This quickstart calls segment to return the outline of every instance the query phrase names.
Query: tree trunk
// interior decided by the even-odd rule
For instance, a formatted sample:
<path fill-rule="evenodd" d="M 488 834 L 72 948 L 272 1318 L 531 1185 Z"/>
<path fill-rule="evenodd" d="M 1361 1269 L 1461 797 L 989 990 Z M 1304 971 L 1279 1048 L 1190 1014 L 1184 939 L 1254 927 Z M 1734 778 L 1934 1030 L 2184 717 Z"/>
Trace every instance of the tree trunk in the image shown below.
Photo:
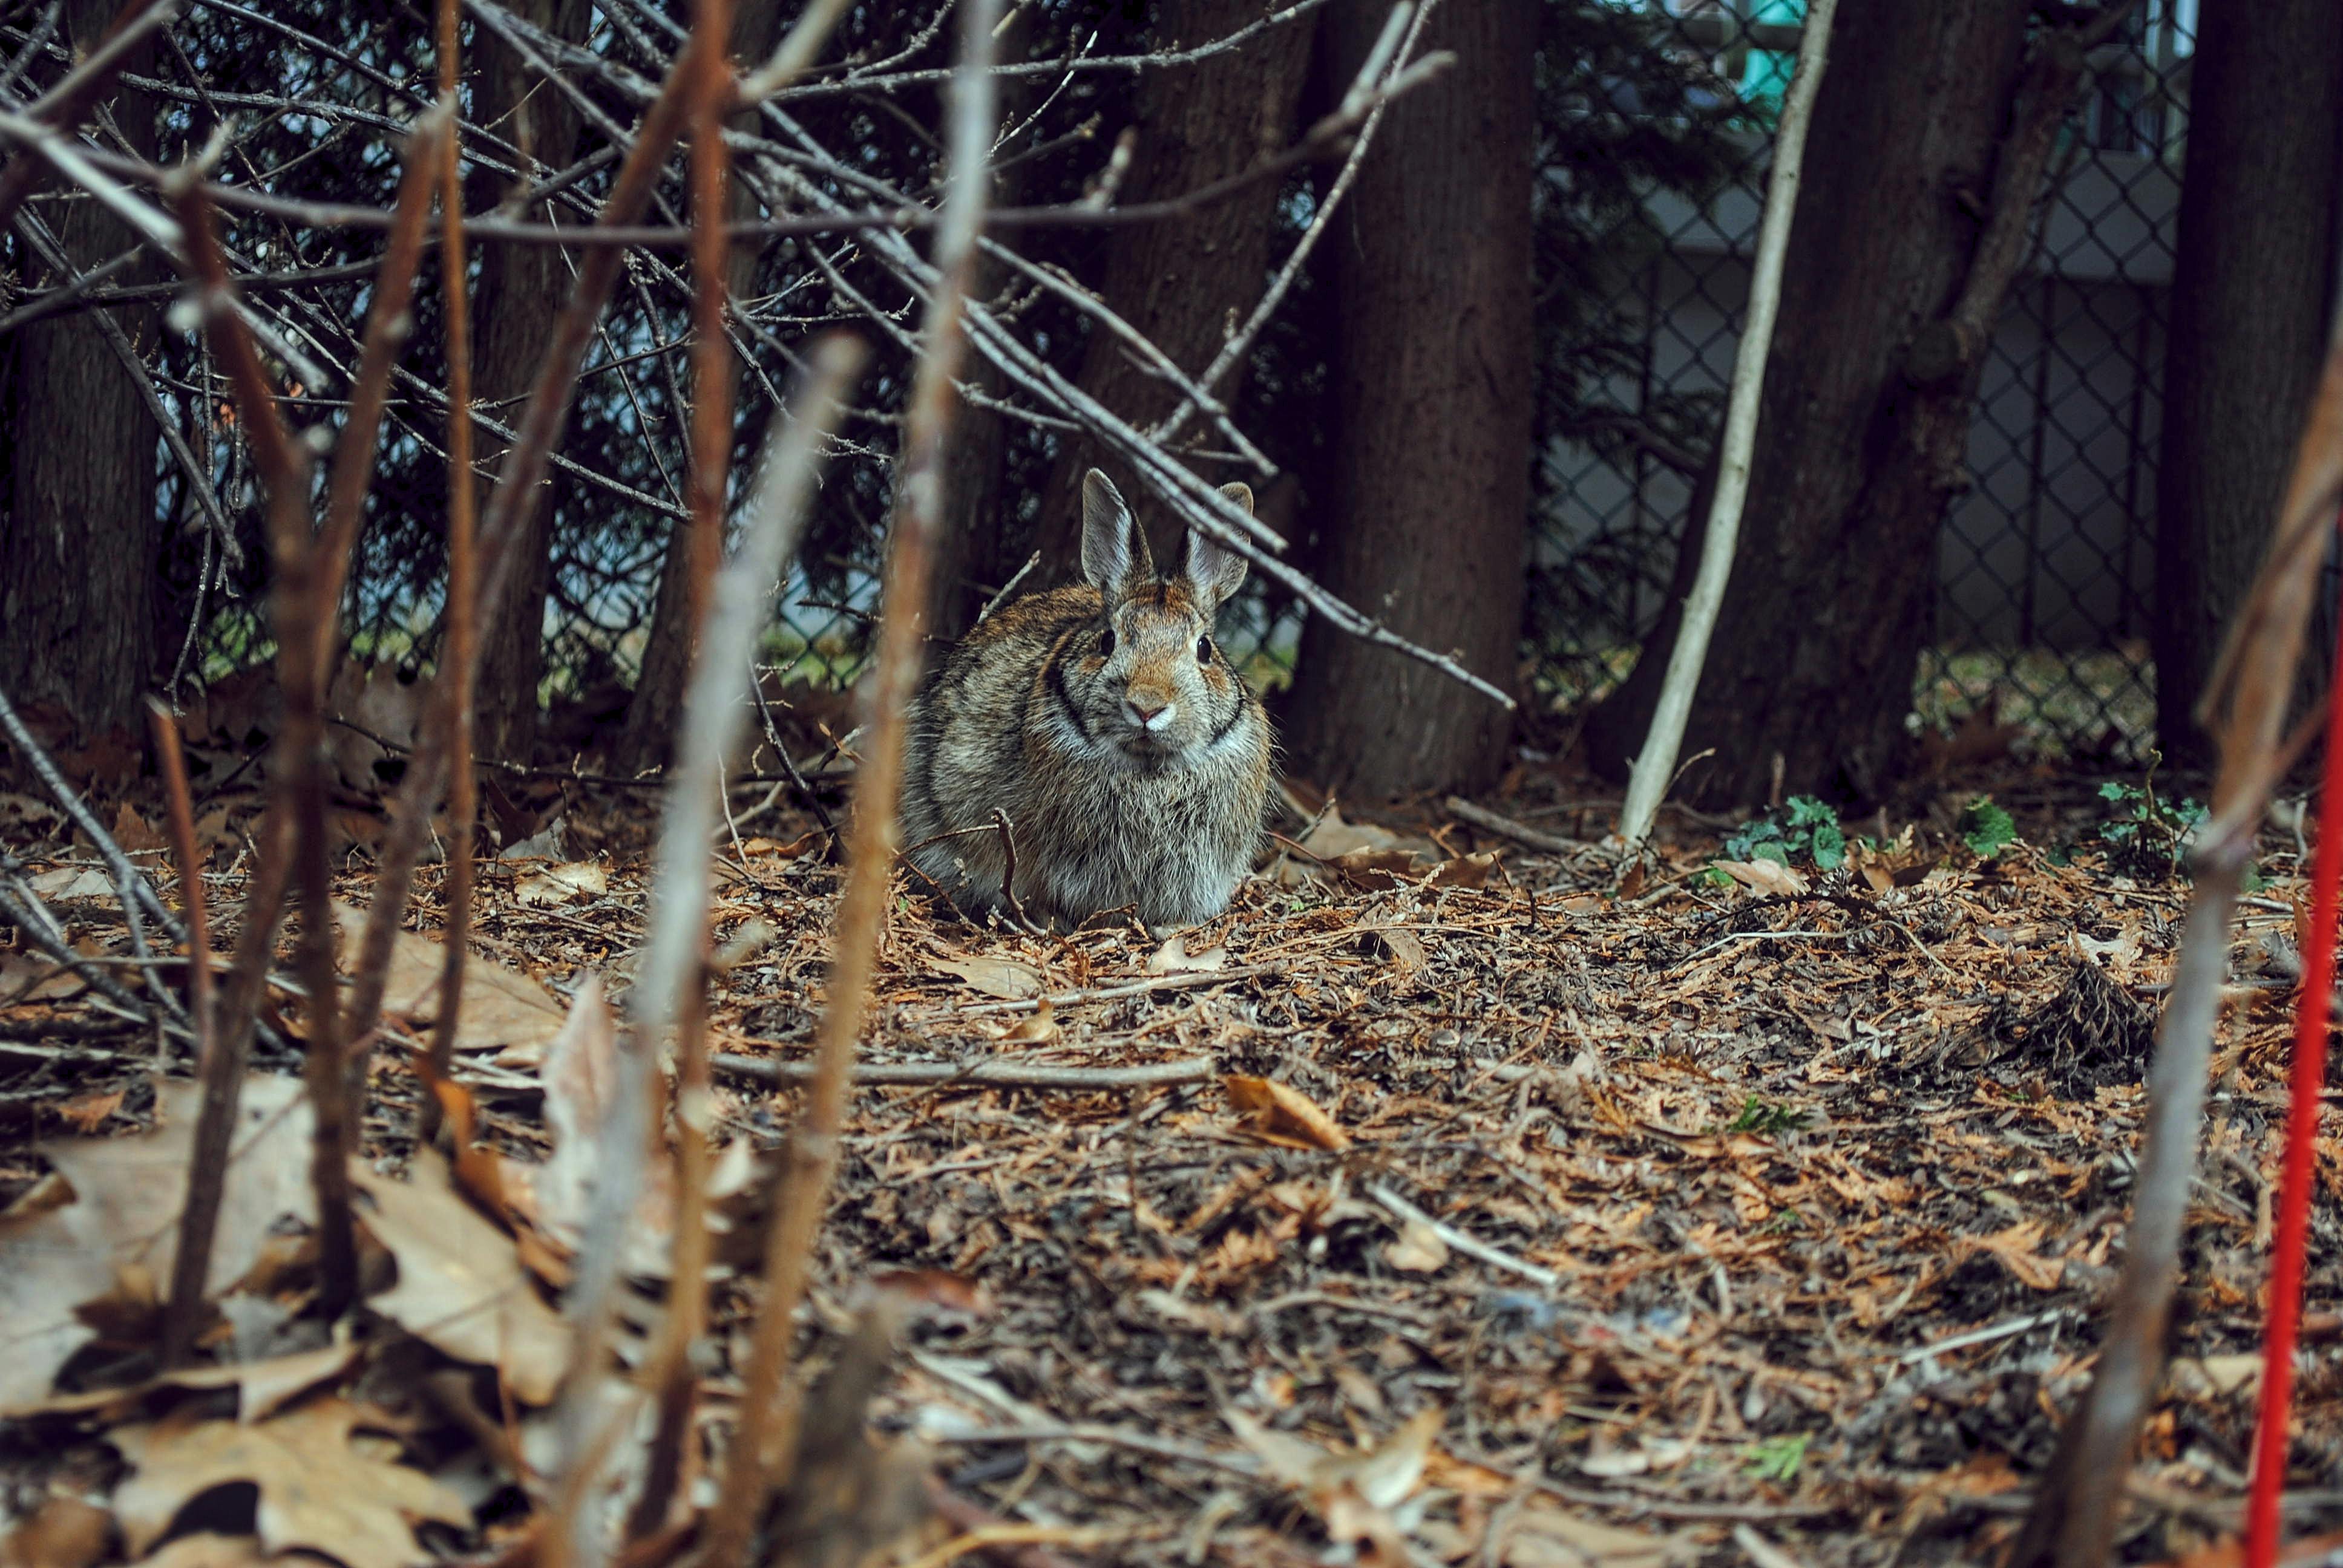
<path fill-rule="evenodd" d="M 552 483 L 541 487 L 518 537 L 508 609 L 493 607 L 486 621 L 478 692 L 477 749 L 483 758 L 525 759 L 536 739 L 544 666 L 544 621 L 551 578 L 552 490 Z M 571 260 L 557 247 L 490 242 L 483 246 L 480 278 L 473 304 L 475 397 L 507 425 L 514 424 L 548 348 L 555 321 L 572 287 Z M 498 126 L 545 170 L 559 170 L 574 159 L 580 133 L 579 116 L 556 88 L 539 80 L 512 52 L 484 32 L 477 91 L 480 120 Z M 528 20 L 572 41 L 583 41 L 591 15 L 589 0 L 527 0 L 515 8 Z M 501 467 L 505 449 L 483 433 L 480 453 L 492 468 Z M 483 205 L 509 194 L 498 188 L 468 199 Z"/>
<path fill-rule="evenodd" d="M 2025 258 L 2030 215 L 2082 70 L 2082 48 L 2073 33 L 2048 33 L 2027 55 L 2028 0 L 1950 0 L 1923 8 L 1854 5 L 1840 11 L 1813 126 L 1759 421 L 1759 437 L 1730 585 L 1689 720 L 1684 755 L 1715 754 L 1686 774 L 1683 794 L 1716 806 L 1763 799 L 1778 755 L 1787 788 L 1860 799 L 1877 790 L 1904 748 L 1916 658 L 1929 621 L 1942 516 L 1965 479 L 1965 447 L 1983 361 L 2006 291 Z M 1698 514 L 1685 538 L 1668 610 L 1624 689 L 1597 712 L 1589 733 L 1598 767 L 1623 775 L 1645 735 L 1702 540 Z"/>
<path fill-rule="evenodd" d="M 2209 741 L 2192 716 L 2228 621 L 2260 562 L 2280 501 L 2328 333 L 2338 195 L 2338 125 L 2343 125 L 2343 8 L 2330 0 L 2267 0 L 2258 6 L 2207 5 L 2197 44 L 2167 353 L 2158 493 L 2156 652 L 2158 743 L 2168 759 L 2193 765 L 2210 761 Z"/>
<path fill-rule="evenodd" d="M 70 714 L 83 736 L 140 723 L 139 699 L 152 677 L 156 647 L 155 582 L 162 536 L 156 504 L 157 432 L 135 378 L 109 347 L 92 314 L 74 312 L 29 325 L 16 336 L 5 518 L 0 518 L 0 677 L 15 700 L 54 703 Z M 97 266 L 137 242 L 136 235 L 89 198 L 40 204 L 75 267 Z M 119 8 L 118 0 L 67 0 L 62 23 L 76 54 L 93 48 Z M 144 156 L 155 151 L 155 111 L 146 96 L 123 89 L 113 97 L 113 116 L 129 142 Z M 140 351 L 152 351 L 157 337 L 157 312 L 134 306 L 113 316 Z M 143 259 L 118 284 L 151 282 L 155 269 Z M 126 68 L 136 74 L 149 70 L 152 45 L 142 47 Z"/>
<path fill-rule="evenodd" d="M 1143 78 L 1133 106 L 1138 140 L 1121 196 L 1128 203 L 1170 197 L 1237 174 L 1288 143 L 1309 62 L 1310 29 L 1292 25 L 1272 28 L 1237 49 Z M 1266 180 L 1224 200 L 1168 220 L 1111 232 L 1100 294 L 1104 302 L 1191 375 L 1203 369 L 1223 346 L 1230 313 L 1251 309 L 1266 278 L 1273 239 L 1278 184 Z M 1042 495 L 1034 546 L 1043 556 L 1028 587 L 1069 580 L 1077 575 L 1081 476 L 1108 459 L 1094 441 L 1084 436 L 1068 438 Z M 1176 389 L 1139 364 L 1115 334 L 1092 325 L 1078 384 L 1107 408 L 1142 429 L 1171 414 L 1181 398 Z M 1262 0 L 1163 0 L 1156 30 L 1158 47 L 1192 46 L 1230 34 L 1262 16 Z M 1213 391 L 1223 404 L 1233 406 L 1244 373 L 1242 364 Z M 1207 423 L 1189 427 L 1208 447 L 1224 447 Z M 1233 469 L 1206 475 L 1216 481 L 1257 476 Z M 1156 538 L 1157 559 L 1177 559 L 1162 552 L 1177 540 Z M 1114 478 L 1129 491 L 1128 474 Z"/>
<path fill-rule="evenodd" d="M 1537 5 L 1504 3 L 1448 5 L 1434 14 L 1424 45 L 1457 54 L 1451 75 L 1393 106 L 1370 150 L 1347 210 L 1335 217 L 1333 286 L 1342 337 L 1333 347 L 1335 496 L 1319 528 L 1325 545 L 1318 573 L 1326 587 L 1420 644 L 1448 652 L 1482 675 L 1509 685 L 1519 654 L 1532 455 L 1531 166 Z M 1509 714 L 1427 667 L 1312 620 L 1302 638 L 1286 742 L 1295 771 L 1355 799 L 1484 784 L 1502 768 L 1511 730 Z M 1337 80 L 1346 80 L 1379 34 L 1386 8 L 1344 0 L 1326 18 Z"/>

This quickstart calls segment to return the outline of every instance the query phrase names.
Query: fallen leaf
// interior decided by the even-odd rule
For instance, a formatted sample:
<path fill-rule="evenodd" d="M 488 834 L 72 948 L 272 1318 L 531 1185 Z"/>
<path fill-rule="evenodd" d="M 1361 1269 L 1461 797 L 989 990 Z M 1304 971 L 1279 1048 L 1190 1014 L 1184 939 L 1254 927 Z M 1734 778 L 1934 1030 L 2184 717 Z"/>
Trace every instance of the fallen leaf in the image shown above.
<path fill-rule="evenodd" d="M 1417 859 L 1413 851 L 1403 849 L 1359 849 L 1324 859 L 1323 864 L 1364 890 L 1381 890 L 1397 887 L 1414 874 Z"/>
<path fill-rule="evenodd" d="M 600 864 L 590 861 L 575 861 L 558 864 L 522 879 L 515 888 L 516 902 L 525 907 L 548 907 L 582 900 L 604 896 L 608 891 L 608 871 Z"/>
<path fill-rule="evenodd" d="M 1720 859 L 1712 863 L 1742 885 L 1762 893 L 1782 896 L 1801 896 L 1809 890 L 1805 875 L 1777 861 L 1767 859 L 1743 861 Z"/>
<path fill-rule="evenodd" d="M 1442 864 L 1430 878 L 1428 885 L 1433 887 L 1480 888 L 1488 881 L 1499 864 L 1499 851 L 1487 851 L 1453 857 Z"/>
<path fill-rule="evenodd" d="M 2021 1282 L 2036 1291 L 2048 1292 L 2057 1288 L 2063 1277 L 2065 1259 L 2043 1259 L 2034 1250 L 2046 1230 L 2041 1221 L 2021 1221 L 1986 1238 L 1959 1238 L 1956 1252 L 1964 1257 L 1982 1251 L 1995 1257 Z"/>
<path fill-rule="evenodd" d="M 353 1568 L 405 1568 L 427 1557 L 413 1534 L 413 1523 L 427 1520 L 465 1528 L 472 1524 L 471 1512 L 454 1494 L 417 1469 L 381 1459 L 353 1445 L 352 1435 L 366 1419 L 358 1406 L 328 1399 L 258 1424 L 210 1421 L 117 1428 L 106 1435 L 135 1470 L 116 1490 L 112 1504 L 131 1554 L 141 1554 L 163 1534 L 187 1503 L 217 1487 L 241 1485 L 256 1487 L 256 1535 L 269 1555 L 297 1549 L 333 1558 Z"/>
<path fill-rule="evenodd" d="M 1401 928 L 1383 928 L 1369 932 L 1373 946 L 1388 958 L 1403 978 L 1423 969 L 1428 960 L 1423 942 L 1412 932 Z"/>
<path fill-rule="evenodd" d="M 55 1141 L 38 1147 L 56 1170 L 56 1183 L 44 1195 L 37 1187 L 0 1220 L 0 1413 L 43 1399 L 58 1368 L 96 1335 L 76 1310 L 131 1288 L 151 1299 L 170 1279 L 202 1091 L 192 1082 L 158 1082 L 158 1127 L 146 1136 Z M 243 1085 L 206 1286 L 207 1295 L 228 1290 L 251 1268 L 279 1218 L 313 1219 L 314 1195 L 307 1169 L 313 1120 L 297 1080 L 255 1075 Z"/>
<path fill-rule="evenodd" d="M 56 1108 L 56 1116 L 84 1136 L 92 1135 L 121 1105 L 126 1094 L 126 1085 L 108 1091 L 81 1095 Z"/>
<path fill-rule="evenodd" d="M 1495 1560 L 1509 1568 L 1669 1568 L 1670 1564 L 1689 1561 L 1695 1553 L 1678 1539 L 1617 1527 L 1572 1514 L 1534 1500 L 1513 1514 L 1497 1539 Z"/>
<path fill-rule="evenodd" d="M 1423 1479 L 1433 1440 L 1444 1422 L 1444 1412 L 1428 1406 L 1378 1446 L 1363 1452 L 1336 1452 L 1271 1429 L 1234 1410 L 1222 1412 L 1231 1430 L 1259 1457 L 1271 1476 L 1302 1494 L 1321 1517 L 1330 1536 L 1337 1542 L 1370 1541 L 1398 1562 L 1407 1561 L 1405 1543 L 1388 1512 L 1413 1494 Z"/>
<path fill-rule="evenodd" d="M 114 900 L 117 895 L 113 881 L 103 870 L 93 867 L 65 865 L 36 874 L 28 879 L 32 890 L 44 900 L 53 901 L 98 901 Z"/>
<path fill-rule="evenodd" d="M 1376 824 L 1347 822 L 1337 807 L 1330 803 L 1300 843 L 1307 852 L 1322 859 L 1330 859 L 1360 850 L 1411 850 L 1426 843 L 1423 839 L 1409 840 Z"/>
<path fill-rule="evenodd" d="M 140 1568 L 258 1568 L 268 1561 L 258 1538 L 249 1535 L 224 1535 L 208 1533 L 197 1533 L 172 1539 L 141 1562 Z"/>
<path fill-rule="evenodd" d="M 2308 1568 L 2331 1562 L 2338 1552 L 2343 1550 L 2343 1531 L 2297 1539 L 2281 1543 L 2276 1554 L 2276 1568 Z M 2247 1560 L 2241 1537 L 2232 1537 L 2167 1563 L 2157 1568 L 2244 1568 Z"/>
<path fill-rule="evenodd" d="M 1383 1248 L 1385 1260 L 1393 1268 L 1408 1272 L 1433 1272 L 1445 1266 L 1450 1258 L 1450 1249 L 1437 1231 L 1423 1221 L 1411 1218 L 1403 1222 L 1400 1234 Z"/>
<path fill-rule="evenodd" d="M 166 850 L 169 847 L 167 839 L 147 824 L 142 816 L 126 800 L 120 804 L 111 833 L 119 848 L 130 854 L 153 853 Z"/>
<path fill-rule="evenodd" d="M 1039 1044 L 1057 1039 L 1061 1031 L 1047 999 L 1043 999 L 1036 1011 L 1018 1023 L 1001 1037 L 1004 1043 Z"/>
<path fill-rule="evenodd" d="M 37 955 L 0 951 L 0 1004 L 28 1001 L 65 1000 L 87 989 L 87 982 L 72 971 Z"/>
<path fill-rule="evenodd" d="M 473 953 L 466 963 L 455 1047 L 459 1051 L 498 1050 L 498 1064 L 517 1067 L 533 1065 L 567 1020 L 569 1009 L 537 981 Z M 442 1010 L 440 989 L 445 965 L 445 948 L 421 934 L 402 931 L 396 936 L 384 995 L 383 1010 L 421 1030 L 435 1024 Z M 351 970 L 366 918 L 347 904 L 336 903 L 343 969 Z"/>
<path fill-rule="evenodd" d="M 2191 1398 L 2225 1397 L 2256 1388 L 2265 1367 L 2262 1353 L 2254 1352 L 2176 1359 L 2171 1362 L 2170 1378 L 2176 1392 Z"/>
<path fill-rule="evenodd" d="M 540 1298 L 519 1263 L 512 1240 L 473 1210 L 453 1189 L 445 1160 L 428 1148 L 417 1150 L 406 1182 L 381 1176 L 362 1161 L 352 1161 L 352 1181 L 372 1203 L 360 1211 L 360 1221 L 397 1263 L 397 1282 L 394 1289 L 368 1299 L 370 1308 L 456 1360 L 497 1368 L 518 1400 L 539 1406 L 550 1402 L 569 1360 L 571 1330 Z"/>
<path fill-rule="evenodd" d="M 1322 1109 L 1292 1087 L 1267 1079 L 1231 1074 L 1222 1081 L 1233 1107 L 1249 1116 L 1250 1130 L 1266 1141 L 1284 1147 L 1339 1151 L 1349 1147 L 1350 1138 Z"/>
<path fill-rule="evenodd" d="M 574 1001 L 568 1020 L 545 1050 L 538 1074 L 545 1091 L 545 1124 L 553 1146 L 548 1160 L 536 1165 L 506 1159 L 500 1166 L 500 1183 L 507 1199 L 548 1242 L 573 1257 L 582 1245 L 597 1174 L 602 1163 L 603 1131 L 620 1094 L 647 1091 L 619 1050 L 617 1030 L 598 975 L 589 975 Z M 638 1278 L 665 1278 L 671 1264 L 671 1241 L 677 1208 L 671 1165 L 661 1160 L 646 1170 L 632 1223 L 626 1228 L 620 1267 Z"/>
<path fill-rule="evenodd" d="M 51 1492 L 35 1507 L 20 1513 L 16 1523 L 0 1541 L 0 1568 L 89 1568 L 106 1555 L 111 1542 L 112 1518 L 107 1511 L 73 1495 Z"/>
<path fill-rule="evenodd" d="M 1152 975 L 1194 972 L 1213 972 L 1225 968 L 1229 957 L 1225 945 L 1218 945 L 1192 954 L 1185 948 L 1185 933 L 1174 933 L 1147 960 L 1145 971 Z"/>
<path fill-rule="evenodd" d="M 558 815 L 534 834 L 517 841 L 501 850 L 498 858 L 503 861 L 532 859 L 558 859 L 563 854 L 567 829 L 566 817 Z"/>
<path fill-rule="evenodd" d="M 1042 989 L 1042 977 L 1032 966 L 1015 960 L 980 955 L 963 957 L 931 955 L 925 960 L 931 969 L 958 978 L 975 990 L 1003 1000 L 1024 1000 L 1039 995 Z"/>
<path fill-rule="evenodd" d="M 159 1390 L 208 1391 L 232 1388 L 238 1392 L 237 1414 L 245 1422 L 265 1418 L 301 1394 L 347 1370 L 357 1358 L 362 1346 L 348 1342 L 257 1361 L 188 1367 L 167 1372 L 140 1384 L 59 1394 L 8 1412 L 13 1416 L 77 1414 L 133 1409 L 148 1395 Z"/>

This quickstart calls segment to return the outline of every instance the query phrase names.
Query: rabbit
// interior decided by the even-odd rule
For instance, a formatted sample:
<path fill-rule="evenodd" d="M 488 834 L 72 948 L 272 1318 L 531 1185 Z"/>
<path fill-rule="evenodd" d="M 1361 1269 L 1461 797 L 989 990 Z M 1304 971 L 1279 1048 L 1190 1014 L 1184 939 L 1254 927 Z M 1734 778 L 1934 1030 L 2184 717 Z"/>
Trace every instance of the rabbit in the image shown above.
<path fill-rule="evenodd" d="M 952 649 L 913 701 L 907 731 L 902 819 L 908 859 L 963 911 L 975 915 L 1009 901 L 1031 917 L 1071 926 L 1100 911 L 1130 907 L 1153 930 L 1193 925 L 1221 913 L 1260 849 L 1273 743 L 1264 709 L 1212 638 L 1216 613 L 1245 579 L 1245 558 L 1192 531 L 1179 575 L 1161 578 L 1130 508 L 1108 477 L 1093 467 L 1084 478 L 1080 583 L 1019 598 L 984 619 Z M 1251 489 L 1231 483 L 1221 492 L 1251 513 Z M 995 810 L 1007 814 L 1011 841 L 1004 845 Z M 1013 853 L 1013 901 L 1001 898 Z"/>

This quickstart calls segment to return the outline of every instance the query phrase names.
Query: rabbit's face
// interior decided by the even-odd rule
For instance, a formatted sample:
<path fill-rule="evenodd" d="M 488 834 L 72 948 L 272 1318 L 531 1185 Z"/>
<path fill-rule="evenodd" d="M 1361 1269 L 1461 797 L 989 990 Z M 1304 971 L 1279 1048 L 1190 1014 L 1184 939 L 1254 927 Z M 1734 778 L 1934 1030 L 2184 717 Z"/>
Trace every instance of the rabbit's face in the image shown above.
<path fill-rule="evenodd" d="M 1143 766 L 1158 766 L 1180 759 L 1201 746 L 1232 716 L 1242 700 L 1235 677 L 1212 638 L 1210 618 L 1201 611 L 1192 585 L 1184 577 L 1149 583 L 1110 606 L 1099 629 L 1087 635 L 1092 644 L 1077 662 L 1088 690 L 1080 703 L 1094 734 Z"/>
<path fill-rule="evenodd" d="M 1084 574 L 1104 600 L 1099 625 L 1075 632 L 1067 650 L 1065 696 L 1081 716 L 1087 738 L 1096 749 L 1149 770 L 1195 759 L 1228 738 L 1244 710 L 1248 694 L 1212 635 L 1217 610 L 1244 578 L 1246 562 L 1198 535 L 1191 534 L 1182 571 L 1169 578 L 1158 578 L 1142 535 L 1111 482 L 1094 469 L 1085 481 Z M 1222 492 L 1250 510 L 1251 491 L 1237 484 Z"/>

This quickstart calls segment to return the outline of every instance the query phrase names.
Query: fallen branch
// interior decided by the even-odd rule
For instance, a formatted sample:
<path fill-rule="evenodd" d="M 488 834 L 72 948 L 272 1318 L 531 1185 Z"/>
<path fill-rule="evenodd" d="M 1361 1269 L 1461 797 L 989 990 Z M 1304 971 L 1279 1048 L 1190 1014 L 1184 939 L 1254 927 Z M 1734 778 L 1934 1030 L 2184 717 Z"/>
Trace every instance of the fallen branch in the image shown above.
<path fill-rule="evenodd" d="M 1455 796 L 1448 796 L 1443 807 L 1453 817 L 1534 849 L 1554 854 L 1570 854 L 1584 849 L 1589 846 L 1550 834 Z"/>
<path fill-rule="evenodd" d="M 1496 1268 L 1517 1274 L 1551 1291 L 1560 1286 L 1562 1274 L 1514 1257 L 1429 1215 L 1380 1182 L 1366 1183 L 1364 1191 L 1402 1220 L 1420 1223 L 1435 1233 L 1453 1250 Z"/>
<path fill-rule="evenodd" d="M 1111 1091 L 1210 1081 L 1220 1070 L 1212 1059 L 1192 1058 L 1125 1068 L 1086 1068 L 992 1059 L 966 1063 L 862 1063 L 853 1068 L 851 1081 L 863 1086 L 971 1086 L 1091 1091 Z M 791 1086 L 813 1081 L 820 1068 L 816 1061 L 789 1061 L 719 1052 L 711 1059 L 718 1071 L 769 1084 Z"/>

